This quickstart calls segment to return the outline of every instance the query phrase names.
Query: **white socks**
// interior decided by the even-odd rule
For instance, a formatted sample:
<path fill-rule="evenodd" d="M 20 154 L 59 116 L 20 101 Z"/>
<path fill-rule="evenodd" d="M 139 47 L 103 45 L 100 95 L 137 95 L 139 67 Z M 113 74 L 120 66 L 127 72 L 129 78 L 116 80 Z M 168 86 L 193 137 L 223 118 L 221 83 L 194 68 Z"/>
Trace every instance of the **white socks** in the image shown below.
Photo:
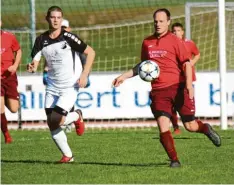
<path fill-rule="evenodd" d="M 51 134 L 53 139 L 57 146 L 64 155 L 68 157 L 72 157 L 72 152 L 69 146 L 67 141 L 67 137 L 65 133 L 64 132 L 60 126 L 59 128 L 58 128 L 55 130 L 51 131 Z"/>
<path fill-rule="evenodd" d="M 66 117 L 64 122 L 63 125 L 68 125 L 75 121 L 79 118 L 79 114 L 76 112 L 69 112 Z"/>

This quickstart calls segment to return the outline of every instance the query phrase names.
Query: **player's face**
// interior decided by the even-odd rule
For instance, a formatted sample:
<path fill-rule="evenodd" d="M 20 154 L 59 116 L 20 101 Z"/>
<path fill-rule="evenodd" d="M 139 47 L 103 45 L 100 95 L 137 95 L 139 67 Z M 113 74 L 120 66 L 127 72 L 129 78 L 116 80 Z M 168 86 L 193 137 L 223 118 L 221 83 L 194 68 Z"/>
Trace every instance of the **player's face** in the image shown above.
<path fill-rule="evenodd" d="M 49 27 L 52 29 L 59 29 L 61 28 L 62 18 L 62 13 L 58 11 L 53 11 L 49 14 L 51 15 L 47 18 L 48 24 L 49 22 Z"/>
<path fill-rule="evenodd" d="M 182 28 L 180 27 L 174 27 L 172 31 L 175 35 L 181 39 L 183 38 L 184 32 Z"/>
<path fill-rule="evenodd" d="M 170 19 L 169 21 L 165 12 L 159 12 L 155 15 L 154 19 L 154 23 L 155 31 L 158 35 L 163 35 L 168 31 L 170 23 Z"/>

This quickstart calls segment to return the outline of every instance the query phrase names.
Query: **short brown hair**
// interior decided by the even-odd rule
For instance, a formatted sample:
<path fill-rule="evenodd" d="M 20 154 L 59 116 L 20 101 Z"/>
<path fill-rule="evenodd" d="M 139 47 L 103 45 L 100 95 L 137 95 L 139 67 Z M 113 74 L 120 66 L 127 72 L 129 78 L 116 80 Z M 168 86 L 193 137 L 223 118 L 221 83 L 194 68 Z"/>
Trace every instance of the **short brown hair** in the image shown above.
<path fill-rule="evenodd" d="M 184 28 L 182 24 L 178 22 L 177 22 L 173 24 L 171 28 L 172 28 L 172 30 L 176 27 L 180 27 L 183 31 L 184 29 Z"/>
<path fill-rule="evenodd" d="M 57 11 L 62 13 L 63 16 L 63 12 L 62 9 L 58 6 L 52 6 L 48 9 L 47 13 L 47 17 L 49 17 L 52 11 Z"/>
<path fill-rule="evenodd" d="M 164 12 L 167 16 L 167 19 L 170 20 L 171 15 L 169 10 L 165 8 L 160 8 L 162 9 L 158 9 L 154 12 L 153 17 L 154 19 L 155 17 L 155 15 L 160 12 Z"/>

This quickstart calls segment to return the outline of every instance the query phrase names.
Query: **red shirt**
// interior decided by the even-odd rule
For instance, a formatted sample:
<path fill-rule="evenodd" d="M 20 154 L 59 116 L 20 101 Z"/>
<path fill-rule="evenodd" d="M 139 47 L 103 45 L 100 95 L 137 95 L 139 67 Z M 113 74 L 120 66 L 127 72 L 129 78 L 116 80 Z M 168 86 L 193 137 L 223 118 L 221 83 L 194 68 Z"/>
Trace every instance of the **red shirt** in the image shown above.
<path fill-rule="evenodd" d="M 183 42 L 187 51 L 188 51 L 190 59 L 194 58 L 192 57 L 199 54 L 200 53 L 196 45 L 192 40 L 184 39 L 183 38 Z M 192 69 L 193 81 L 196 81 L 195 68 L 193 65 Z"/>
<path fill-rule="evenodd" d="M 158 78 L 151 83 L 152 89 L 158 89 L 168 87 L 174 84 L 177 84 L 186 80 L 185 79 L 182 69 L 182 64 L 185 62 L 189 60 L 189 55 L 184 45 L 179 38 L 178 39 L 175 35 L 168 31 L 166 34 L 159 38 L 158 38 L 154 35 L 152 35 L 144 39 L 142 46 L 141 59 L 142 61 L 146 60 L 150 60 L 154 61 L 158 64 L 160 69 L 160 73 L 159 78 Z"/>
<path fill-rule="evenodd" d="M 9 76 L 11 74 L 7 72 L 7 70 L 12 64 L 13 66 L 14 60 L 14 52 L 18 51 L 20 48 L 20 46 L 16 38 L 12 33 L 4 31 L 1 31 L 1 46 L 0 50 L 1 60 L 1 78 L 5 78 Z"/>

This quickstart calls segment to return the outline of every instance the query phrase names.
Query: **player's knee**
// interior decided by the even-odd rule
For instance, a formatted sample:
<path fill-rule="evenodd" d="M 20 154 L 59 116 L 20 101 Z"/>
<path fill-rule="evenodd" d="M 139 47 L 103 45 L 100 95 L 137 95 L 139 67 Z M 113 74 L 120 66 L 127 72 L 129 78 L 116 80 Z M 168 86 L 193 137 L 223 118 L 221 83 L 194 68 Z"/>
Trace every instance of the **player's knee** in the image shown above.
<path fill-rule="evenodd" d="M 185 115 L 181 116 L 181 119 L 184 125 L 185 129 L 189 131 L 190 132 L 196 132 L 197 130 L 197 124 L 196 124 L 194 115 L 188 115 L 184 116 Z"/>
<path fill-rule="evenodd" d="M 160 133 L 165 132 L 167 132 L 170 128 L 170 119 L 171 115 L 169 113 L 162 111 L 156 111 L 154 114 L 154 116 L 157 121 L 157 122 L 159 129 Z"/>
<path fill-rule="evenodd" d="M 171 117 L 172 116 L 168 113 L 164 111 L 156 111 L 153 113 L 156 120 L 160 117 L 163 116 L 164 116 L 170 119 Z"/>
<path fill-rule="evenodd" d="M 7 109 L 9 109 L 11 113 L 16 113 L 18 111 L 19 107 L 18 105 L 14 105 L 16 106 L 12 106 Z"/>
<path fill-rule="evenodd" d="M 65 120 L 66 115 L 67 117 L 68 112 L 62 108 L 58 106 L 55 106 L 51 114 L 51 123 L 55 125 L 61 125 L 59 126 L 63 125 L 63 124 Z"/>

